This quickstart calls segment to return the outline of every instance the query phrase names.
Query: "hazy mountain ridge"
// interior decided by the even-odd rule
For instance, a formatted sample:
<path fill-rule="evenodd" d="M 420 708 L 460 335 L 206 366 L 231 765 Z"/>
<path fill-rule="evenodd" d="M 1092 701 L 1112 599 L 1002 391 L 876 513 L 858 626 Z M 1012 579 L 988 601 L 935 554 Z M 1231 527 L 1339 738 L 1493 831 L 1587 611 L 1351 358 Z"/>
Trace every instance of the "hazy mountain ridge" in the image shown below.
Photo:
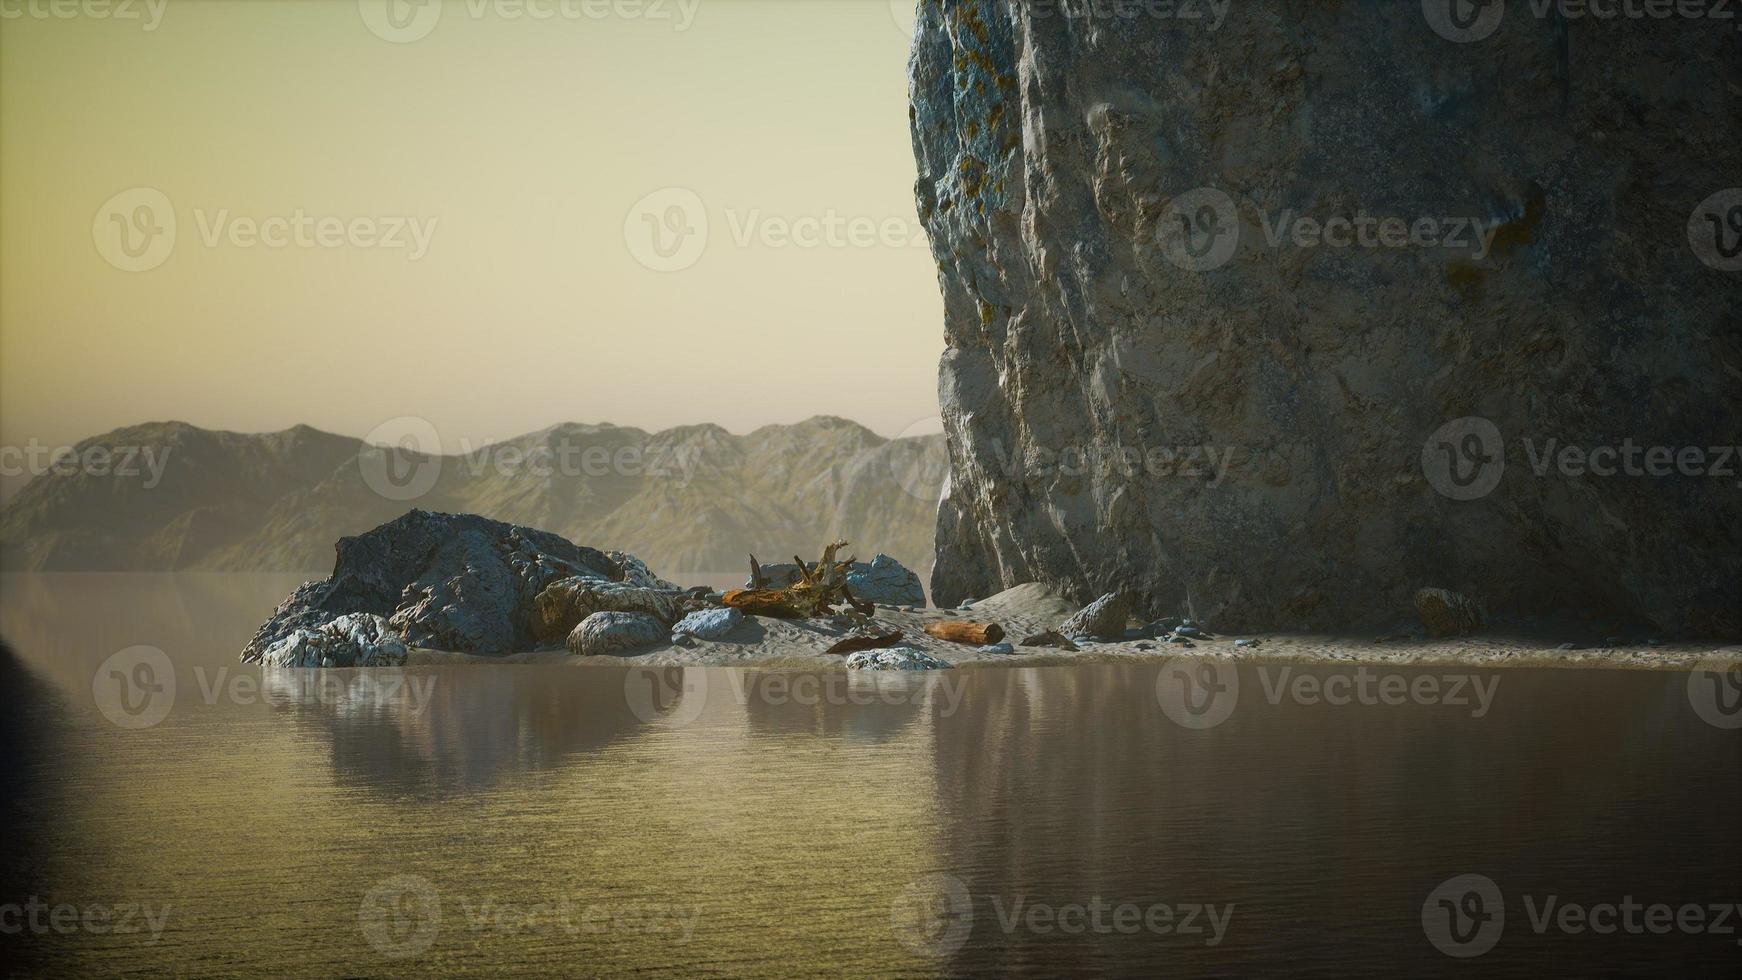
<path fill-rule="evenodd" d="M 844 536 L 863 557 L 885 551 L 924 575 L 931 565 L 937 496 L 947 466 L 941 435 L 889 440 L 843 418 L 816 417 L 794 425 L 767 426 L 738 437 L 715 425 L 688 425 L 657 432 L 607 425 L 562 424 L 455 456 L 436 456 L 368 446 L 361 440 L 300 426 L 277 433 L 247 434 L 206 430 L 177 421 L 131 426 L 85 440 L 76 449 L 133 447 L 161 463 L 157 483 L 141 461 L 136 475 L 47 474 L 34 478 L 0 510 L 0 562 L 9 570 L 230 570 L 327 572 L 336 541 L 393 519 L 412 509 L 466 512 L 553 531 L 581 545 L 636 553 L 662 574 L 736 571 L 751 551 L 767 561 L 814 552 L 828 539 Z M 390 499 L 394 488 L 422 473 L 427 491 L 407 499 Z M 376 491 L 389 473 L 389 495 Z"/>

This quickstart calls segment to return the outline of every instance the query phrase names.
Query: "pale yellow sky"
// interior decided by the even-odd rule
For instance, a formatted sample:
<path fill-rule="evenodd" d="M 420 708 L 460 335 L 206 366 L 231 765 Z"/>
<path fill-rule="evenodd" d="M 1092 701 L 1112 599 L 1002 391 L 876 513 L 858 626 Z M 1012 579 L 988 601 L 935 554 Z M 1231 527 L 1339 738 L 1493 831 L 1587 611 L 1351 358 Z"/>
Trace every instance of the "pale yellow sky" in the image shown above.
<path fill-rule="evenodd" d="M 891 436 L 936 415 L 936 362 L 944 342 L 934 267 L 915 219 L 905 91 L 907 0 L 450 0 L 439 8 L 391 0 L 0 0 L 0 442 L 58 444 L 134 422 L 175 418 L 210 427 L 262 432 L 300 423 L 359 436 L 401 415 L 429 419 L 451 449 L 571 420 L 650 427 L 714 421 L 735 431 L 822 414 L 847 415 Z"/>

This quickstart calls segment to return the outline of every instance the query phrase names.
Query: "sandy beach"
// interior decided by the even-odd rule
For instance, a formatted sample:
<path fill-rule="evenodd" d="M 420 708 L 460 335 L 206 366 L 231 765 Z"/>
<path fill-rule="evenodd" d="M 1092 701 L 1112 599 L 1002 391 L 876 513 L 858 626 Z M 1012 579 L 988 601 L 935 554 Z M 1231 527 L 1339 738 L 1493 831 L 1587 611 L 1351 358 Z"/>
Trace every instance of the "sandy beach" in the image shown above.
<path fill-rule="evenodd" d="M 1692 642 L 1675 642 L 1604 645 L 1601 640 L 1573 640 L 1574 628 L 1540 628 L 1528 634 L 1498 630 L 1454 638 L 1308 633 L 1264 634 L 1221 634 L 1188 646 L 1153 640 L 1084 643 L 1078 651 L 1015 645 L 1024 637 L 1056 626 L 1079 608 L 1040 584 L 1020 585 L 962 609 L 920 609 L 910 612 L 879 605 L 874 622 L 903 632 L 902 646 L 920 650 L 960 668 L 1032 667 L 1166 659 L 1186 656 L 1269 663 L 1509 667 L 1568 667 L 1686 671 L 1712 657 L 1742 658 L 1742 646 Z M 687 647 L 664 644 L 623 656 L 582 657 L 556 649 L 493 658 L 414 649 L 408 664 L 519 663 L 625 666 L 735 666 L 793 670 L 845 669 L 845 658 L 823 652 L 849 632 L 825 619 L 800 620 L 748 617 L 722 641 L 699 640 Z M 951 619 L 1000 624 L 1015 652 L 1007 653 L 936 639 L 923 631 L 925 625 Z"/>

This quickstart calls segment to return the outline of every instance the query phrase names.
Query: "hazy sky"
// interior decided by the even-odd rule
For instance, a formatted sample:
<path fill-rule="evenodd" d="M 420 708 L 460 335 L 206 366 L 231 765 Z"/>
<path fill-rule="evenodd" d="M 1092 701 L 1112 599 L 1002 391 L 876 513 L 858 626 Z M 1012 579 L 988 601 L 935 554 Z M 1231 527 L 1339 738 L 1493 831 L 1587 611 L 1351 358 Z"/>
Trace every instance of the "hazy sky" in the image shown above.
<path fill-rule="evenodd" d="M 933 265 L 915 219 L 905 89 L 909 0 L 452 0 L 438 7 L 399 0 L 0 0 L 0 442 L 57 444 L 133 422 L 174 418 L 209 427 L 265 432 L 300 422 L 358 436 L 402 415 L 429 419 L 450 448 L 572 420 L 658 427 L 709 420 L 736 431 L 821 414 L 847 415 L 891 435 L 935 415 L 941 312 Z"/>

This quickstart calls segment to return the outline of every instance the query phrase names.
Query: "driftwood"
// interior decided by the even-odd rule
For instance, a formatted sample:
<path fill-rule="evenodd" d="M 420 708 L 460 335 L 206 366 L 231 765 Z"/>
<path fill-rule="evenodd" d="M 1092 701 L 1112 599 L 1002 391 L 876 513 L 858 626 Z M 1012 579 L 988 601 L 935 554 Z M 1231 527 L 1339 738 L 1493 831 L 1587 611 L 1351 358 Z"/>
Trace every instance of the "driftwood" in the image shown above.
<path fill-rule="evenodd" d="M 885 631 L 865 630 L 846 637 L 826 650 L 826 654 L 845 654 L 865 650 L 893 647 L 899 644 L 903 638 L 903 633 L 899 630 Z"/>
<path fill-rule="evenodd" d="M 843 561 L 836 561 L 836 554 L 848 545 L 846 541 L 839 541 L 825 547 L 821 560 L 813 565 L 795 557 L 800 573 L 799 582 L 779 588 L 753 587 L 764 581 L 760 565 L 751 557 L 751 588 L 729 591 L 721 599 L 725 605 L 741 609 L 744 613 L 780 618 L 810 618 L 832 615 L 834 606 L 844 603 L 868 616 L 875 612 L 875 606 L 852 597 L 847 585 L 847 575 L 855 559 L 850 557 Z"/>
<path fill-rule="evenodd" d="M 977 645 L 995 644 L 1004 638 L 1004 630 L 998 624 L 983 624 L 961 621 L 944 621 L 928 624 L 923 628 L 926 633 L 936 638 L 958 643 Z"/>

